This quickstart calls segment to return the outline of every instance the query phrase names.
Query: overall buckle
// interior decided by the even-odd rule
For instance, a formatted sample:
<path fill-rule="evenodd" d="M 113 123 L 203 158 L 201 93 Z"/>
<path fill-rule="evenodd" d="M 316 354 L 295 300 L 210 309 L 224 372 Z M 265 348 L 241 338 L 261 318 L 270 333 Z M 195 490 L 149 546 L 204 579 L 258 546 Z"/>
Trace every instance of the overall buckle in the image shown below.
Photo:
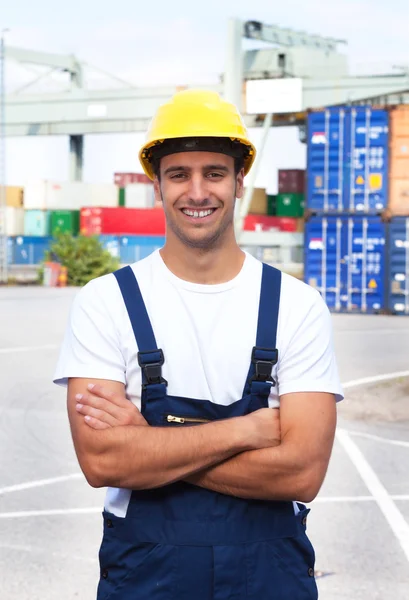
<path fill-rule="evenodd" d="M 277 383 L 272 376 L 272 370 L 274 366 L 278 361 L 278 350 L 258 347 L 254 347 L 252 353 L 251 361 L 255 368 L 255 374 L 251 379 L 252 381 L 267 382 L 271 382 L 274 387 Z M 267 352 L 274 355 L 270 360 L 256 358 L 257 351 Z"/>
<path fill-rule="evenodd" d="M 168 382 L 162 377 L 162 367 L 164 363 L 164 355 L 162 349 L 157 350 L 148 352 L 138 352 L 138 363 L 142 370 L 144 377 L 145 381 L 143 387 L 153 384 L 159 384 L 163 383 L 167 385 Z M 155 354 L 159 354 L 159 361 L 151 362 L 145 362 L 147 359 L 144 360 L 144 355 Z"/>

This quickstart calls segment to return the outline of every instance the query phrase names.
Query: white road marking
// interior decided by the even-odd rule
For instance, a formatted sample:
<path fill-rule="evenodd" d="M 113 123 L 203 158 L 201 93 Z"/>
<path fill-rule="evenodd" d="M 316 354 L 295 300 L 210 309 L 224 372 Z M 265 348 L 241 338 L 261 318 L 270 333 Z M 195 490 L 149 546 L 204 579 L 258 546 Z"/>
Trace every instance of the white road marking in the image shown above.
<path fill-rule="evenodd" d="M 387 374 L 383 374 L 350 381 L 342 384 L 343 389 L 347 389 L 367 384 L 371 384 L 388 380 L 395 379 L 402 377 L 409 377 L 409 371 L 402 371 L 400 372 L 391 373 Z"/>
<path fill-rule="evenodd" d="M 322 497 L 318 496 L 311 504 L 320 503 L 333 503 L 331 502 L 337 503 L 360 502 L 366 502 L 375 500 L 373 496 L 340 496 L 342 497 L 332 496 Z"/>
<path fill-rule="evenodd" d="M 35 351 L 48 350 L 54 350 L 60 347 L 57 345 L 50 344 L 46 345 L 38 346 L 16 347 L 0 348 L 0 354 L 4 354 L 19 353 Z"/>
<path fill-rule="evenodd" d="M 409 448 L 409 442 L 398 440 L 394 440 L 375 435 L 357 431 L 352 430 L 348 430 L 347 433 L 353 436 L 361 437 L 388 444 L 403 447 Z"/>
<path fill-rule="evenodd" d="M 4 513 L 0 513 L 0 519 L 23 518 L 45 516 L 75 515 L 101 513 L 103 509 L 100 505 L 99 507 L 89 507 L 69 509 L 36 510 L 30 511 L 8 512 Z"/>
<path fill-rule="evenodd" d="M 78 479 L 85 479 L 83 473 L 76 473 L 67 475 L 51 478 L 33 481 L 0 488 L 0 496 L 6 494 L 44 486 L 66 481 Z"/>
<path fill-rule="evenodd" d="M 311 504 L 318 503 L 340 503 L 357 502 L 376 501 L 375 496 L 332 496 L 322 497 L 318 496 Z M 402 495 L 392 495 L 389 497 L 393 500 L 409 500 L 409 494 Z"/>
<path fill-rule="evenodd" d="M 359 448 L 352 440 L 347 431 L 338 428 L 336 435 L 338 440 L 351 460 L 376 502 L 400 544 L 407 559 L 409 562 L 409 525 L 368 462 Z"/>

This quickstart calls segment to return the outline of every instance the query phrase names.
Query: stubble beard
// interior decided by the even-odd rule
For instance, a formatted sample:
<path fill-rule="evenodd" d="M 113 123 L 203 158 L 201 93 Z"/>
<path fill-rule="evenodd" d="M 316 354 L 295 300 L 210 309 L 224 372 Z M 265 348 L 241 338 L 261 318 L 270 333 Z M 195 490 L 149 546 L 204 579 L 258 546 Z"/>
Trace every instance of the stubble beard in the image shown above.
<path fill-rule="evenodd" d="M 183 229 L 179 227 L 166 210 L 161 191 L 162 202 L 165 213 L 167 227 L 172 230 L 176 237 L 189 249 L 196 249 L 204 251 L 210 251 L 222 246 L 224 236 L 229 227 L 234 226 L 234 211 L 236 200 L 235 195 L 231 213 L 226 214 L 219 226 L 215 231 L 210 232 L 207 236 L 197 239 L 190 237 L 184 233 Z"/>

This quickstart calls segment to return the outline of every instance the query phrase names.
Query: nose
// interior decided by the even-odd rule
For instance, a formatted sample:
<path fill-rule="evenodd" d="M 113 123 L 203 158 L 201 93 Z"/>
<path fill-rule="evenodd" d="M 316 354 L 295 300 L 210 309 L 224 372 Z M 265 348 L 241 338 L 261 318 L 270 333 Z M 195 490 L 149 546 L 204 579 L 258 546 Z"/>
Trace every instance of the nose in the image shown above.
<path fill-rule="evenodd" d="M 208 201 L 208 192 L 207 183 L 202 174 L 197 173 L 192 175 L 189 181 L 189 187 L 187 191 L 190 200 L 196 203 L 196 204 L 205 203 Z"/>

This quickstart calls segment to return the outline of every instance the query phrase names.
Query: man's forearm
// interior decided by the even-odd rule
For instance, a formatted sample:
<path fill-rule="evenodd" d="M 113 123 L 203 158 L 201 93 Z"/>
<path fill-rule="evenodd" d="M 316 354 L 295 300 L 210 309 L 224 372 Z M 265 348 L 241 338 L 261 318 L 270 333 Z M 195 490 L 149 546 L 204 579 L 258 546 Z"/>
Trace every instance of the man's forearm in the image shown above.
<path fill-rule="evenodd" d="M 118 427 L 99 432 L 93 432 L 95 436 L 92 441 L 93 448 L 88 447 L 86 454 L 88 462 L 84 471 L 90 483 L 96 487 L 110 486 L 132 489 L 148 489 L 162 486 L 187 477 L 194 473 L 221 462 L 241 452 L 253 447 L 250 440 L 249 428 L 244 426 L 242 417 L 195 427 L 177 428 L 146 427 L 142 426 L 130 427 Z"/>
<path fill-rule="evenodd" d="M 221 463 L 189 476 L 186 480 L 195 485 L 221 493 L 246 499 L 253 499 L 287 501 L 297 500 L 309 502 L 314 496 L 320 485 L 312 475 L 312 469 L 304 463 L 294 451 L 285 444 L 274 447 L 244 452 Z"/>

